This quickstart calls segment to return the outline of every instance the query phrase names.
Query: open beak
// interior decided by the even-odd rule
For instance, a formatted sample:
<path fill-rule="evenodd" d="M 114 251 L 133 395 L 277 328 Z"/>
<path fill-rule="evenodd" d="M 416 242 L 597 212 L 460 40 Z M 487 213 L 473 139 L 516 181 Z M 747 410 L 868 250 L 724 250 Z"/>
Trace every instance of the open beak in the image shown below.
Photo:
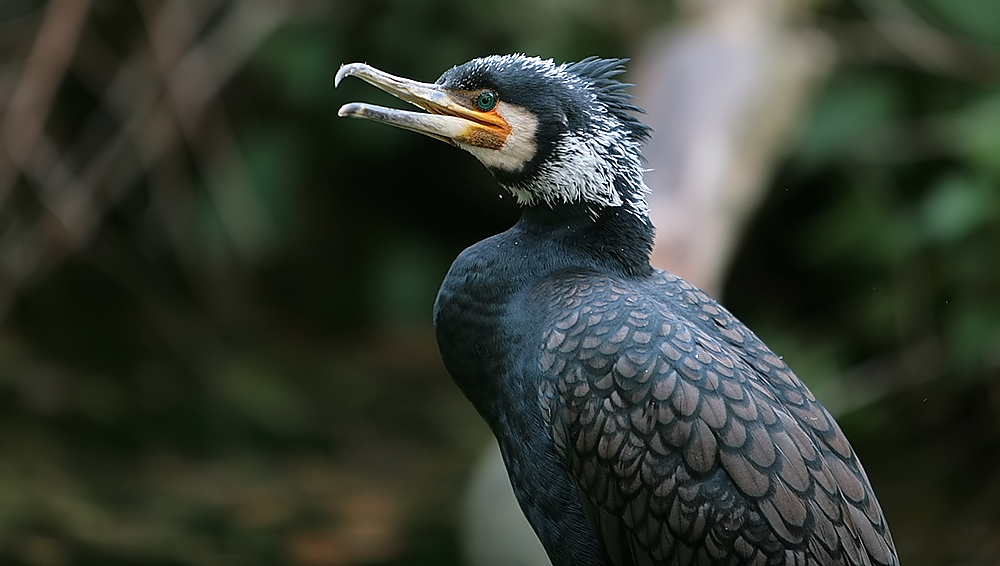
<path fill-rule="evenodd" d="M 469 107 L 471 98 L 462 97 L 465 93 L 450 91 L 436 84 L 418 82 L 388 74 L 361 62 L 341 65 L 333 85 L 338 85 L 345 76 L 356 76 L 389 93 L 426 111 L 426 113 L 408 111 L 362 103 L 347 103 L 338 110 L 339 117 L 352 117 L 369 119 L 424 134 L 457 146 L 463 145 L 497 149 L 502 148 L 510 132 L 510 125 L 496 111 L 482 112 Z"/>

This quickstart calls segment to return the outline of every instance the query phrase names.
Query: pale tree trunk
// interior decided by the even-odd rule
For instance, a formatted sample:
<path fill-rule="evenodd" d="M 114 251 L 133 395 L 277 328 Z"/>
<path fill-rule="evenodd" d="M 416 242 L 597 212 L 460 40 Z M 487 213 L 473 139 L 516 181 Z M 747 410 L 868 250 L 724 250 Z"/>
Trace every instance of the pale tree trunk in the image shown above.
<path fill-rule="evenodd" d="M 717 298 L 731 254 L 744 223 L 764 196 L 769 173 L 798 121 L 813 86 L 831 70 L 833 47 L 820 33 L 796 22 L 804 7 L 790 0 L 690 0 L 677 26 L 652 39 L 632 64 L 628 80 L 637 84 L 638 105 L 648 110 L 644 120 L 655 130 L 645 149 L 652 218 L 658 229 L 653 257 L 654 265 L 683 277 Z M 493 442 L 474 474 L 466 504 L 463 531 L 468 562 L 476 566 L 545 565 L 549 562 L 516 504 L 496 446 Z"/>

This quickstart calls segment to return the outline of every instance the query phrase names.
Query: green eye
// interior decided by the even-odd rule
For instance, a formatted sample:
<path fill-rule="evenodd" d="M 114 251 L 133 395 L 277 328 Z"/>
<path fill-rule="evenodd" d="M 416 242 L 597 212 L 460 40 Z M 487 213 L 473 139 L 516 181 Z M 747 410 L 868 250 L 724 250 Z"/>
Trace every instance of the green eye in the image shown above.
<path fill-rule="evenodd" d="M 498 99 L 497 95 L 491 91 L 485 91 L 480 93 L 476 101 L 476 104 L 479 110 L 486 112 L 492 110 L 497 105 Z"/>

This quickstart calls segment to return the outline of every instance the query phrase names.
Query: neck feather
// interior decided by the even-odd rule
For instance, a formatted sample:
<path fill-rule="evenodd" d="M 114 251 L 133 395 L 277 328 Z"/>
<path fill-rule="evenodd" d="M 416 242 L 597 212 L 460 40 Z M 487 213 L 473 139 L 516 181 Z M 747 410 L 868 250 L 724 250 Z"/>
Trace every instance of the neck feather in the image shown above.
<path fill-rule="evenodd" d="M 625 206 L 604 207 L 591 204 L 571 203 L 551 206 L 542 204 L 526 208 L 518 224 L 521 229 L 542 234 L 560 248 L 579 257 L 582 267 L 592 267 L 599 270 L 617 272 L 624 276 L 647 276 L 653 273 L 649 258 L 653 242 L 654 230 L 648 216 L 636 214 Z"/>
<path fill-rule="evenodd" d="M 551 153 L 531 176 L 512 183 L 502 183 L 524 207 L 543 203 L 552 206 L 575 203 L 583 203 L 596 207 L 619 207 L 636 216 L 648 218 L 648 208 L 645 200 L 648 189 L 643 180 L 642 160 L 640 154 L 641 142 L 614 120 L 604 115 L 596 115 L 587 120 L 592 126 L 585 131 L 573 130 L 562 133 L 552 145 Z"/>

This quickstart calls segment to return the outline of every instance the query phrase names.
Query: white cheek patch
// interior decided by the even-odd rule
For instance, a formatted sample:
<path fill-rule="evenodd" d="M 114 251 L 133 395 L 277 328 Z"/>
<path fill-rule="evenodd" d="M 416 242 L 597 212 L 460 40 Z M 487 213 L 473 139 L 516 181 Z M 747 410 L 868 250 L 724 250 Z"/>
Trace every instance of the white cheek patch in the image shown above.
<path fill-rule="evenodd" d="M 531 178 L 505 188 L 512 192 L 520 205 L 529 206 L 542 202 L 552 205 L 563 203 L 581 202 L 610 207 L 623 207 L 640 217 L 647 217 L 649 212 L 644 198 L 648 190 L 642 178 L 639 142 L 605 113 L 592 113 L 589 118 L 594 128 L 586 132 L 564 132 L 556 142 L 553 153 Z M 510 125 L 510 132 L 504 145 L 499 149 L 489 149 L 463 144 L 459 145 L 489 168 L 514 173 L 521 171 L 535 156 L 538 149 L 535 140 L 539 121 L 532 113 L 521 107 L 501 102 L 496 110 Z"/>
<path fill-rule="evenodd" d="M 534 139 L 538 126 L 538 120 L 532 113 L 519 106 L 500 102 L 497 107 L 497 113 L 510 125 L 510 132 L 504 145 L 499 149 L 487 149 L 463 144 L 459 146 L 474 155 L 479 161 L 489 168 L 512 172 L 520 171 L 535 156 L 537 149 Z"/>

